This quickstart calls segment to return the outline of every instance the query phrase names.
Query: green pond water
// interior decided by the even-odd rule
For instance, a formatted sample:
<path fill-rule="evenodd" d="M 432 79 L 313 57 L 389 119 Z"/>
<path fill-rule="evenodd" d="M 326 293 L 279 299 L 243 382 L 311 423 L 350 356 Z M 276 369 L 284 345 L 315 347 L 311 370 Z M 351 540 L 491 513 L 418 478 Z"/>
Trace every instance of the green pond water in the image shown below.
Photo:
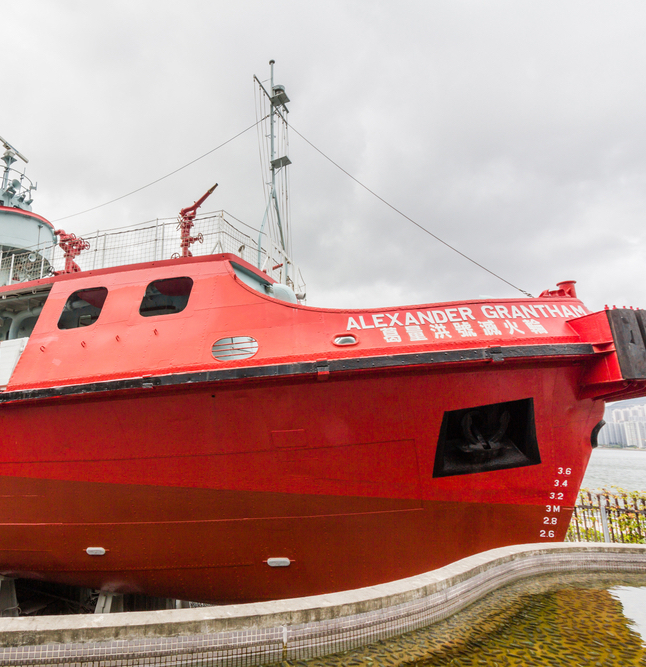
<path fill-rule="evenodd" d="M 308 661 L 292 661 L 282 664 L 312 667 L 395 667 L 406 665 L 423 667 L 442 666 L 466 667 L 477 666 L 561 666 L 609 667 L 646 666 L 646 575 L 594 576 L 566 577 L 552 576 L 509 586 L 491 594 L 459 613 L 437 624 L 359 649 Z"/>

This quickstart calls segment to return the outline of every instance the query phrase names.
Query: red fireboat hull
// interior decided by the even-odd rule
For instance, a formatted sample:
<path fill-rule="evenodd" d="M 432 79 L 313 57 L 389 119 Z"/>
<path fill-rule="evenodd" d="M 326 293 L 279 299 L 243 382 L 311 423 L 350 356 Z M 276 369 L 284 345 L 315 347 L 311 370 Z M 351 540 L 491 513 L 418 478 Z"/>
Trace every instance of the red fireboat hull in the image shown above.
<path fill-rule="evenodd" d="M 4 441 L 0 550 L 3 574 L 119 591 L 195 600 L 237 602 L 309 595 L 359 587 L 417 574 L 487 549 L 514 543 L 563 540 L 591 449 L 590 434 L 602 415 L 603 404 L 575 396 L 583 364 L 556 360 L 536 366 L 521 362 L 503 369 L 461 370 L 399 370 L 349 375 L 323 382 L 307 379 L 274 380 L 134 391 L 117 398 L 103 395 L 2 407 L 3 433 L 29 432 L 17 448 Z M 541 463 L 518 468 L 433 478 L 437 443 L 444 412 L 465 407 L 524 399 L 532 396 Z M 290 567 L 269 567 L 270 558 L 289 558 Z M 87 556 L 86 548 L 104 547 L 104 557 Z"/>
<path fill-rule="evenodd" d="M 646 313 L 622 310 L 590 314 L 577 299 L 571 282 L 536 299 L 483 300 L 382 310 L 340 311 L 284 302 L 260 291 L 264 274 L 233 255 L 215 255 L 62 275 L 0 289 L 18 323 L 38 317 L 0 399 L 0 574 L 95 588 L 209 602 L 237 602 L 311 595 L 375 584 L 424 572 L 480 551 L 509 544 L 563 540 L 603 412 L 603 401 L 646 394 Z M 158 284 L 164 299 L 184 298 L 180 310 L 169 312 L 147 295 Z"/>

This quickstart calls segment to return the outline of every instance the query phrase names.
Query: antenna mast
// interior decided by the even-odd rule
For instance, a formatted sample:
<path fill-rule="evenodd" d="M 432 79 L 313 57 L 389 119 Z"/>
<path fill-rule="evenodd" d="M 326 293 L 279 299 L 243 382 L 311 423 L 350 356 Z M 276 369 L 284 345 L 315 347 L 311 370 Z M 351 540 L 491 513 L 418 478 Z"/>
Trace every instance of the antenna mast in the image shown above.
<path fill-rule="evenodd" d="M 29 160 L 12 145 L 2 137 L 0 135 L 0 144 L 6 149 L 1 159 L 5 165 L 0 181 L 0 205 L 22 209 L 30 211 L 30 206 L 33 201 L 31 194 L 32 190 L 36 190 L 36 186 L 25 176 L 24 171 L 22 174 L 13 169 L 12 166 L 19 158 L 27 164 Z M 20 178 L 12 178 L 12 172 L 19 177 Z"/>
<path fill-rule="evenodd" d="M 280 122 L 284 124 L 283 132 L 286 139 L 288 126 L 287 117 L 288 111 L 286 104 L 290 101 L 283 85 L 274 85 L 274 60 L 270 60 L 270 92 L 268 92 L 256 76 L 253 77 L 262 91 L 267 97 L 270 103 L 269 121 L 270 137 L 270 158 L 269 163 L 271 178 L 269 185 L 270 189 L 267 205 L 261 226 L 258 244 L 258 266 L 261 267 L 262 236 L 271 210 L 275 213 L 280 245 L 283 252 L 288 256 L 287 237 L 287 222 L 285 216 L 281 211 L 277 196 L 276 187 L 277 176 L 281 170 L 285 170 L 292 163 L 287 155 L 277 155 L 277 127 Z M 288 279 L 287 271 L 288 263 L 285 267 L 285 280 Z"/>

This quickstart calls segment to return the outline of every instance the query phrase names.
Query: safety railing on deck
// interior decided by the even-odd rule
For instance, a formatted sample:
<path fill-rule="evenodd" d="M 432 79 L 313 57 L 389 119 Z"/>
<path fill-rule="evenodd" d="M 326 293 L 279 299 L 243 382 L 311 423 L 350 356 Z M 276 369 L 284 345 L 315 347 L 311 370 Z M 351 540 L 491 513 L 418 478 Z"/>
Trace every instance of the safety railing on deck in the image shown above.
<path fill-rule="evenodd" d="M 158 219 L 136 226 L 84 234 L 83 238 L 89 243 L 89 247 L 73 259 L 82 271 L 167 259 L 181 255 L 181 233 L 177 219 Z M 189 248 L 192 255 L 199 256 L 222 253 L 232 253 L 257 266 L 259 252 L 257 240 L 233 226 L 227 219 L 224 210 L 197 217 L 190 234 L 197 239 Z M 65 254 L 59 246 L 37 248 L 24 252 L 0 252 L 0 285 L 12 284 L 45 277 L 65 268 Z M 276 281 L 290 284 L 296 293 L 305 293 L 305 285 L 299 270 L 285 253 L 270 239 L 264 236 L 260 254 L 260 268 Z"/>
<path fill-rule="evenodd" d="M 609 542 L 622 543 L 646 543 L 646 493 L 632 492 L 625 492 L 619 489 L 603 491 L 596 493 L 583 489 L 579 494 L 566 537 L 566 541 Z"/>

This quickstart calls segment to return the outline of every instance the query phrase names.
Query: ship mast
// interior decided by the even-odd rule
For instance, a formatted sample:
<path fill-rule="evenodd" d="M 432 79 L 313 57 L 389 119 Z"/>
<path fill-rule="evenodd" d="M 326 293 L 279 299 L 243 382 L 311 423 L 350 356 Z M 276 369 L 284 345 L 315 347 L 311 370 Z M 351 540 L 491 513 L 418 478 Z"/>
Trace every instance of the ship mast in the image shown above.
<path fill-rule="evenodd" d="M 0 143 L 6 149 L 2 159 L 5 164 L 0 187 L 0 204 L 9 207 L 19 208 L 25 210 L 31 210 L 30 206 L 33 200 L 30 196 L 32 190 L 37 189 L 23 174 L 19 174 L 19 179 L 11 179 L 11 173 L 16 171 L 11 167 L 19 158 L 27 164 L 29 160 L 6 140 L 0 137 Z M 27 188 L 24 183 L 27 180 Z"/>
<path fill-rule="evenodd" d="M 0 145 L 6 150 L 0 158 L 4 164 L 4 169 L 0 166 L 0 286 L 41 278 L 50 274 L 53 249 L 56 241 L 53 225 L 43 217 L 32 212 L 33 192 L 37 187 L 24 173 L 12 168 L 19 158 L 27 165 L 28 159 L 10 143 L 0 136 Z"/>
<path fill-rule="evenodd" d="M 269 160 L 270 178 L 268 199 L 259 234 L 258 249 L 258 267 L 261 268 L 262 244 L 262 238 L 264 230 L 270 215 L 275 215 L 278 237 L 277 241 L 284 255 L 289 257 L 288 238 L 288 229 L 286 213 L 281 210 L 277 194 L 277 176 L 284 175 L 283 184 L 287 198 L 287 184 L 286 171 L 291 162 L 286 154 L 288 125 L 287 118 L 288 111 L 286 104 L 290 101 L 283 85 L 274 85 L 274 60 L 270 60 L 270 94 L 256 76 L 253 77 L 260 89 L 269 101 L 270 106 L 269 115 L 269 128 L 270 150 Z M 278 136 L 278 130 L 281 125 L 284 142 L 279 155 Z M 284 281 L 289 283 L 290 279 L 288 274 L 289 263 L 285 261 Z"/>

